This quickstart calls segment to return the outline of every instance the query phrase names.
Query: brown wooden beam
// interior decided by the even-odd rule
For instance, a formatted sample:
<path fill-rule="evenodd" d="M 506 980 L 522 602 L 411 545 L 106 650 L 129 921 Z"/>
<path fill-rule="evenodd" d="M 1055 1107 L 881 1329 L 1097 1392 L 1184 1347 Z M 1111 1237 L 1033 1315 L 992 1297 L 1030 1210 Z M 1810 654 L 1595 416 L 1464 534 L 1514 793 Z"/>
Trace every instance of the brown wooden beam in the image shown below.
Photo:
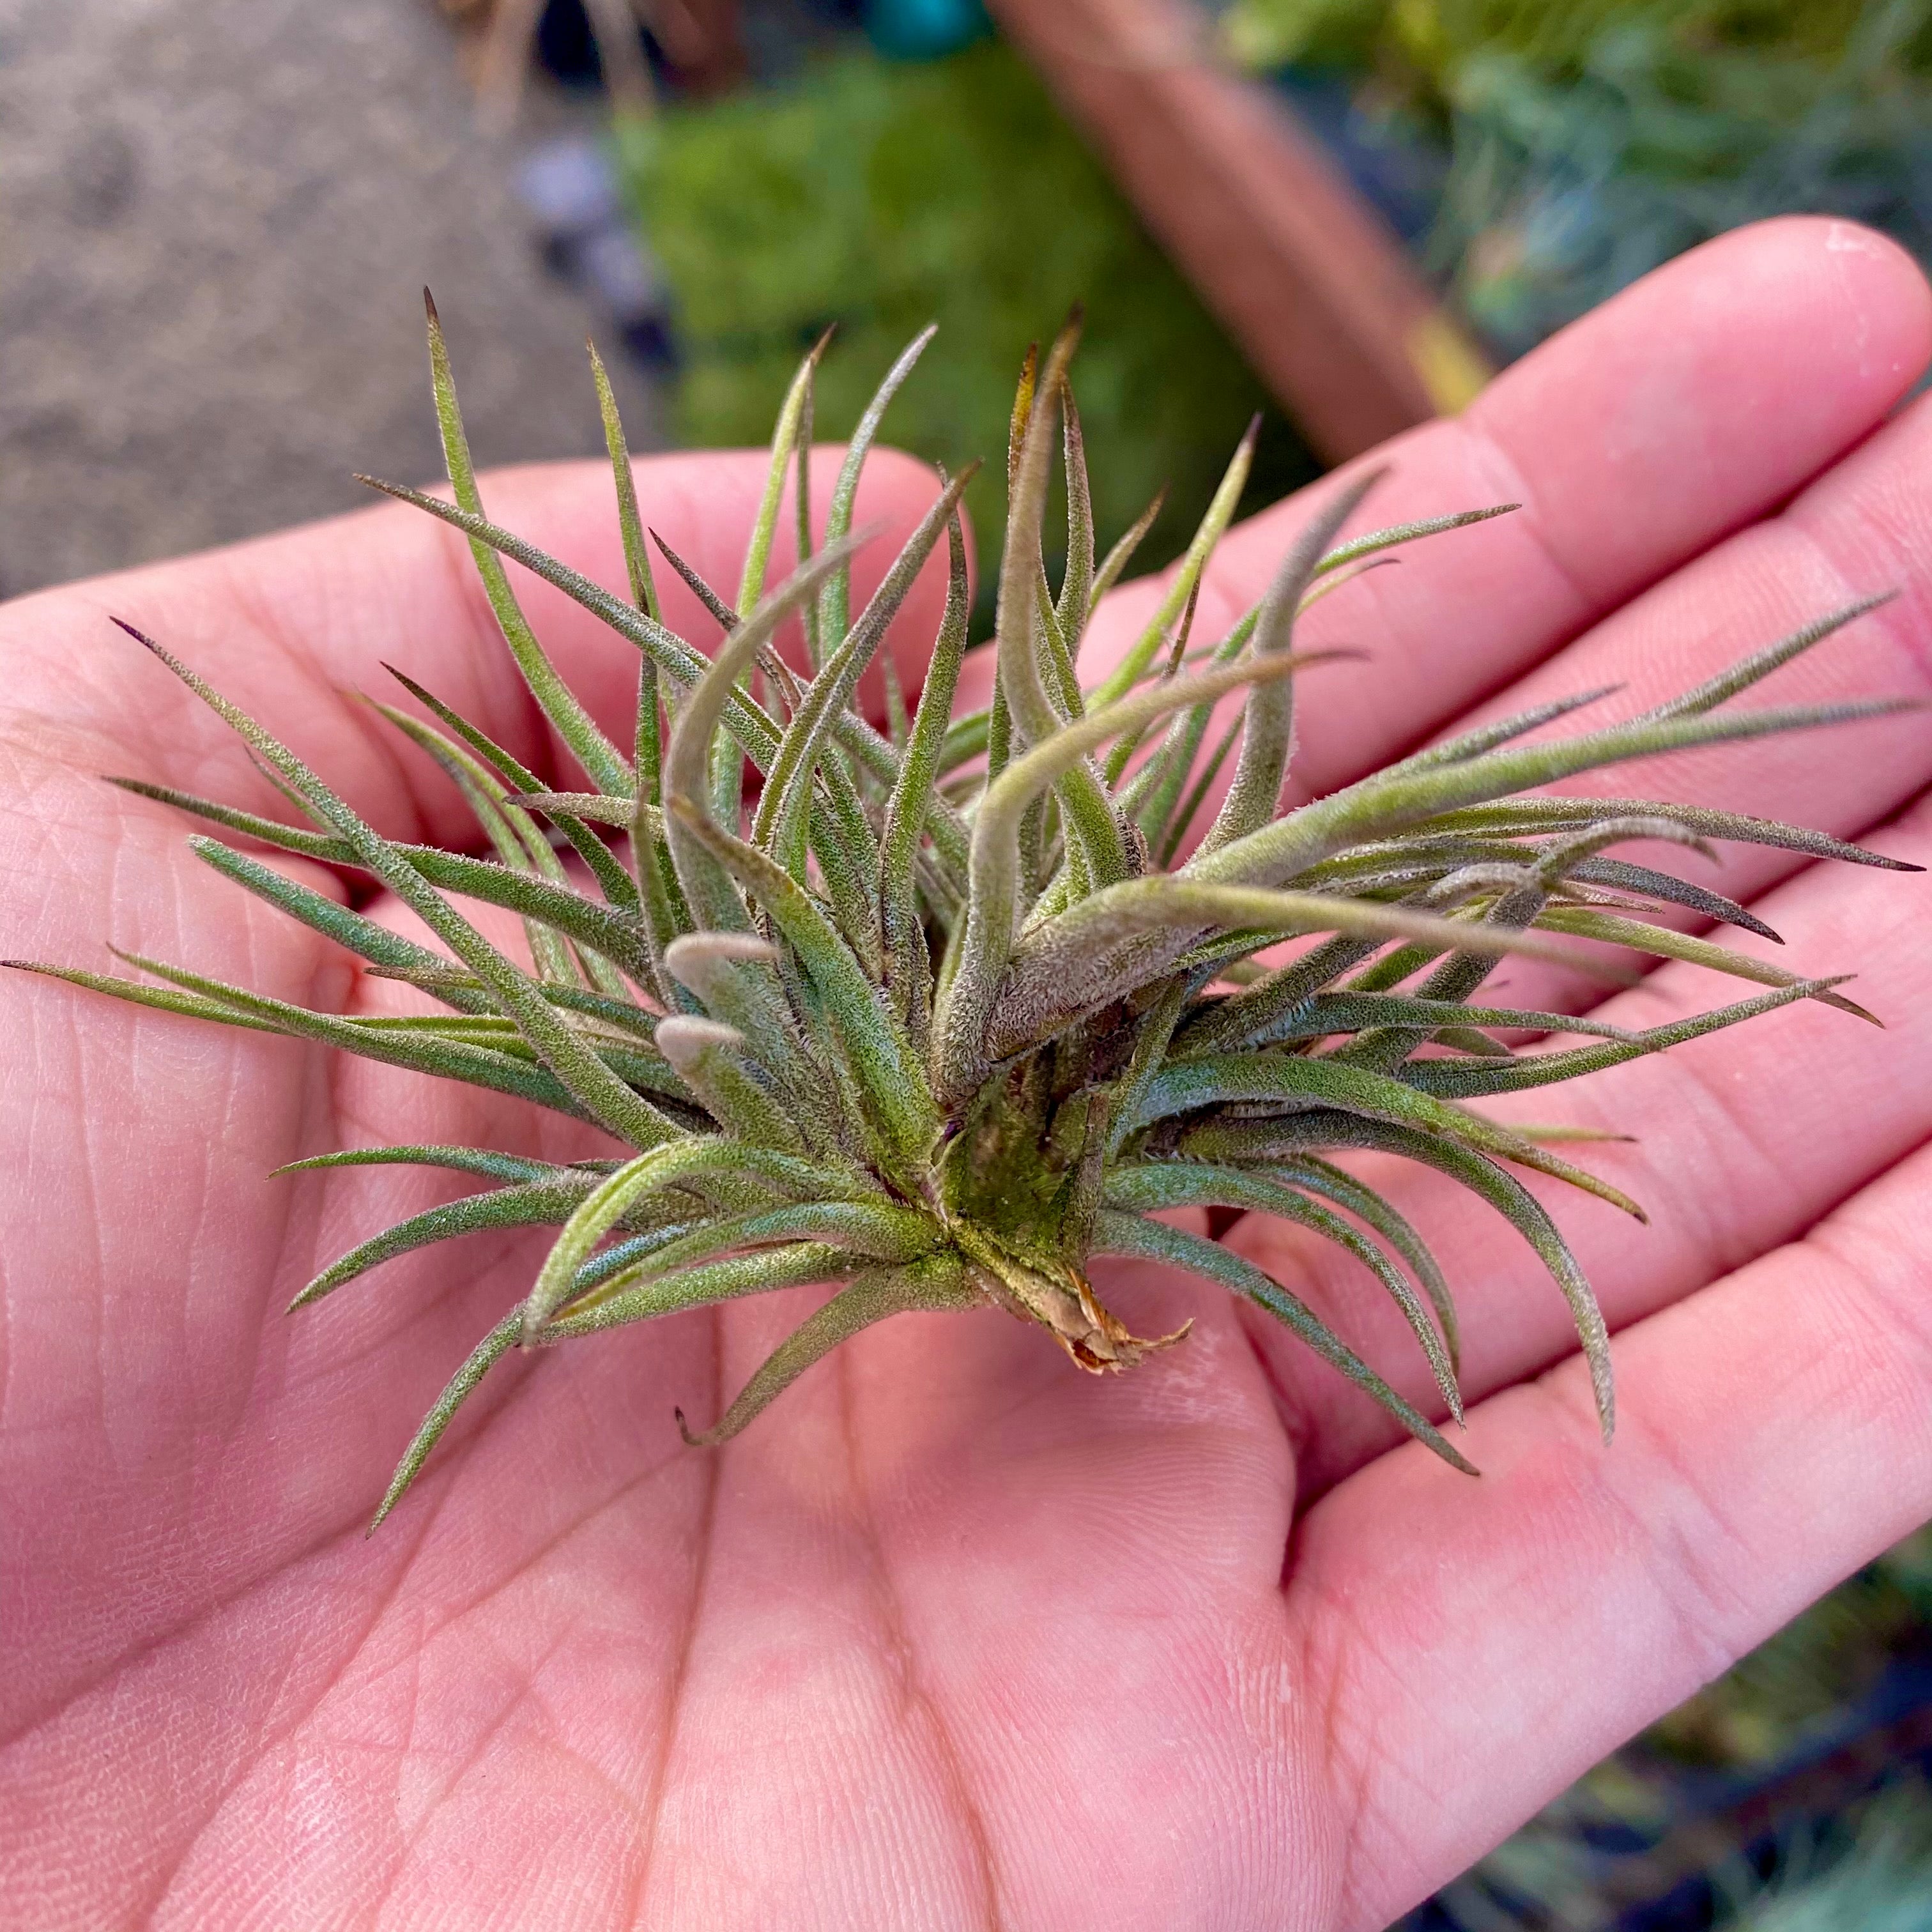
<path fill-rule="evenodd" d="M 743 80 L 746 64 L 740 32 L 739 0 L 631 0 L 636 10 L 652 28 L 683 83 L 695 92 L 708 93 L 726 91 Z"/>
<path fill-rule="evenodd" d="M 1094 141 L 1149 230 L 1188 278 L 1320 454 L 1337 462 L 1467 400 L 1488 373 L 1481 354 L 1437 303 L 1392 231 L 1353 189 L 1276 93 L 1215 62 L 1208 50 L 1205 16 L 1184 0 L 988 0 L 1005 34 L 1039 68 L 1064 108 Z M 1051 209 L 1040 213 L 1042 230 L 1050 234 Z"/>

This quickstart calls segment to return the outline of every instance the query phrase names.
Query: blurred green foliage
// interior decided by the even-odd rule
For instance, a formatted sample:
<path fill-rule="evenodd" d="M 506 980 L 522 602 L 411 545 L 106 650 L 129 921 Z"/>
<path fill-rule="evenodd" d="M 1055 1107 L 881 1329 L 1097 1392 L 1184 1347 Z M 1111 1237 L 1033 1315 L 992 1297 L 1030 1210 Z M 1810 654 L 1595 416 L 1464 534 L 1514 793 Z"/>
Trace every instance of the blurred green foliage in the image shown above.
<path fill-rule="evenodd" d="M 1464 311 L 1506 352 L 1522 350 L 1675 254 L 1726 229 L 1781 212 L 1832 212 L 1873 223 L 1932 262 L 1932 0 L 1237 0 L 1222 22 L 1226 44 L 1251 64 L 1336 67 L 1359 76 L 1358 114 L 1384 141 L 1440 147 L 1446 157 L 1430 262 L 1454 288 Z"/>
<path fill-rule="evenodd" d="M 824 60 L 788 87 L 671 108 L 622 136 L 626 183 L 674 294 L 680 352 L 676 426 L 686 442 L 709 446 L 762 441 L 801 353 L 830 322 L 839 333 L 820 374 L 815 427 L 822 438 L 848 434 L 884 368 L 929 320 L 940 335 L 887 418 L 887 440 L 955 468 L 976 455 L 988 461 L 970 495 L 982 548 L 1004 523 L 1004 456 L 1014 385 L 1026 344 L 1050 334 L 1076 302 L 1088 314 L 1077 381 L 1102 544 L 1120 533 L 1164 484 L 1168 502 L 1136 567 L 1160 562 L 1184 547 L 1250 416 L 1266 401 L 1258 381 L 1150 240 L 1028 69 L 1004 46 L 989 43 L 932 64 L 892 63 L 860 49 Z M 1271 500 L 1317 472 L 1292 429 L 1270 420 L 1249 490 L 1253 502 Z"/>
<path fill-rule="evenodd" d="M 1726 1923 L 1739 1932 L 1926 1932 L 1932 1925 L 1932 1791 L 1922 1780 L 1904 1780 L 1880 1792 L 1840 1829 L 1822 1828 L 1788 1847 L 1770 1880 L 1755 1887 L 1747 1880 L 1738 1891 Z"/>
<path fill-rule="evenodd" d="M 1864 1694 L 1895 1654 L 1922 1649 L 1932 1669 L 1932 1529 L 1921 1531 L 1848 1580 L 1652 1730 L 1648 1741 L 1657 1750 L 1684 1762 L 1739 1770 L 1756 1767 L 1781 1758 L 1846 1703 Z"/>
<path fill-rule="evenodd" d="M 1712 1926 L 1753 1932 L 1932 1932 L 1932 1528 L 1926 1528 L 1859 1572 L 1623 1750 L 1604 1761 L 1408 1923 L 1432 1932 L 1608 1932 Z M 1909 1732 L 1916 1765 L 1899 1757 L 1900 1739 Z"/>
<path fill-rule="evenodd" d="M 1445 98 L 1454 94 L 1456 66 L 1474 54 L 1505 52 L 1531 61 L 1547 78 L 1576 80 L 1588 69 L 1592 47 L 1607 33 L 1636 26 L 1665 36 L 1682 57 L 1723 58 L 1742 52 L 1835 62 L 1874 11 L 1868 0 L 1238 0 L 1226 11 L 1223 31 L 1229 49 L 1248 64 L 1262 67 L 1306 60 L 1360 66 L 1384 61 L 1407 65 Z"/>

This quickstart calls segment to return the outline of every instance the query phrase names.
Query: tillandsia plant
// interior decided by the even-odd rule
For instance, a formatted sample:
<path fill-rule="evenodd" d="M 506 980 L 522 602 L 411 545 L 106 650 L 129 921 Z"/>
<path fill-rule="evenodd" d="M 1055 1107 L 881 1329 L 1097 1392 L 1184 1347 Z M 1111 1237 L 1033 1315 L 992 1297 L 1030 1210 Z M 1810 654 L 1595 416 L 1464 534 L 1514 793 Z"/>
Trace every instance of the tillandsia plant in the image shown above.
<path fill-rule="evenodd" d="M 1070 369 L 1076 326 L 1025 366 L 1012 417 L 991 708 L 953 716 L 970 601 L 960 476 L 949 478 L 862 610 L 851 610 L 854 502 L 868 448 L 926 337 L 891 369 L 844 456 L 815 547 L 808 478 L 815 350 L 786 399 L 743 573 L 729 599 L 659 544 L 724 633 L 713 658 L 664 626 L 622 430 L 594 351 L 629 583 L 627 598 L 578 575 L 485 517 L 433 306 L 433 383 L 454 502 L 377 484 L 465 533 L 508 650 L 588 786 L 560 792 L 434 694 L 398 674 L 434 722 L 386 705 L 386 716 L 460 788 L 494 856 L 387 840 L 281 742 L 153 642 L 140 640 L 238 732 L 306 823 L 284 823 L 128 778 L 114 781 L 257 844 L 367 874 L 417 914 L 446 951 L 405 938 L 212 836 L 193 842 L 208 864 L 436 1004 L 436 1014 L 352 1018 L 305 1010 L 158 961 L 126 956 L 157 984 L 44 965 L 33 969 L 148 1006 L 310 1040 L 526 1100 L 606 1130 L 629 1156 L 556 1165 L 472 1147 L 407 1144 L 321 1154 L 297 1168 L 424 1163 L 493 1184 L 364 1241 L 296 1298 L 311 1304 L 391 1256 L 478 1229 L 560 1228 L 534 1284 L 463 1362 L 406 1450 L 376 1520 L 392 1509 L 463 1402 L 502 1355 L 783 1286 L 838 1284 L 692 1442 L 724 1441 L 840 1341 L 902 1311 L 999 1310 L 1038 1325 L 1084 1370 L 1121 1371 L 1184 1334 L 1137 1337 L 1100 1300 L 1088 1273 L 1095 1256 L 1142 1256 L 1197 1274 L 1265 1309 L 1459 1469 L 1463 1456 L 1281 1282 L 1162 1212 L 1210 1207 L 1280 1215 L 1339 1245 L 1374 1273 L 1413 1330 L 1448 1416 L 1460 1420 L 1456 1324 L 1445 1273 L 1412 1226 L 1332 1154 L 1379 1149 L 1442 1171 L 1506 1216 L 1535 1249 L 1573 1310 L 1607 1438 L 1613 1402 L 1604 1321 L 1562 1234 L 1516 1170 L 1570 1183 L 1641 1217 L 1637 1204 L 1535 1134 L 1499 1126 L 1466 1103 L 1583 1075 L 1808 998 L 1860 1014 L 1828 979 L 1802 978 L 1672 926 L 1676 914 L 1765 932 L 1742 906 L 1674 874 L 1610 854 L 1628 842 L 1741 840 L 1879 866 L 1897 862 L 1796 826 L 1691 806 L 1532 790 L 1621 760 L 1872 716 L 1887 702 L 1736 711 L 1727 702 L 1870 605 L 1829 615 L 1669 704 L 1583 735 L 1526 739 L 1603 692 L 1497 721 L 1283 814 L 1300 614 L 1400 544 L 1501 513 L 1478 508 L 1336 543 L 1374 476 L 1340 482 L 1290 547 L 1264 597 L 1220 638 L 1196 640 L 1196 592 L 1241 490 L 1252 441 L 1240 447 L 1157 610 L 1104 676 L 1082 677 L 1082 639 L 1146 525 L 1100 552 Z M 1700 963 L 1765 989 L 1702 1016 L 1640 1032 L 1481 1000 L 1484 982 L 1505 954 L 1575 962 L 1580 939 Z M 618 746 L 561 682 L 514 596 L 506 558 L 559 587 L 638 650 L 634 741 Z M 915 710 L 889 684 L 883 732 L 855 704 L 857 686 L 916 577 L 944 547 L 950 589 Z M 513 959 L 457 908 L 465 898 L 521 915 L 529 957 Z M 1043 521 L 1056 462 L 1064 469 L 1066 565 L 1056 586 L 1042 566 Z M 790 520 L 802 562 L 768 584 L 775 539 Z M 788 620 L 803 633 L 804 670 L 776 648 Z M 1239 716 L 1210 745 L 1217 701 L 1240 692 Z M 1585 1044 L 1526 1051 L 1523 1033 L 1574 1034 Z"/>

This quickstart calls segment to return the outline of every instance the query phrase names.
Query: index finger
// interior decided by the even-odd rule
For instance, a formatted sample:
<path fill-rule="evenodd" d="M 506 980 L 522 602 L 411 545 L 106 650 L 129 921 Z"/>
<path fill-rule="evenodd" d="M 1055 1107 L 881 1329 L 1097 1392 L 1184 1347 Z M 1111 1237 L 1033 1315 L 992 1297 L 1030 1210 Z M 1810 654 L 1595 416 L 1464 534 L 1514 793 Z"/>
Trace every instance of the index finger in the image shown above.
<path fill-rule="evenodd" d="M 1412 430 L 1365 458 L 1391 469 L 1352 526 L 1384 526 L 1508 502 L 1518 513 L 1414 546 L 1399 568 L 1377 572 L 1310 614 L 1309 640 L 1362 646 L 1367 661 L 1327 668 L 1299 691 L 1301 753 L 1290 784 L 1295 799 L 1319 794 L 1397 755 L 1730 532 L 1759 518 L 1853 446 L 1883 420 L 1932 356 L 1932 292 L 1910 256 L 1872 232 L 1843 221 L 1806 218 L 1772 221 L 1724 236 L 1654 273 L 1503 372 L 1462 415 Z M 1225 539 L 1204 582 L 1193 636 L 1211 640 L 1262 594 L 1315 499 L 1337 487 L 1331 478 L 1236 528 Z M 1128 585 L 1096 615 L 1086 662 L 1095 670 L 1117 661 L 1157 604 L 1166 576 Z"/>

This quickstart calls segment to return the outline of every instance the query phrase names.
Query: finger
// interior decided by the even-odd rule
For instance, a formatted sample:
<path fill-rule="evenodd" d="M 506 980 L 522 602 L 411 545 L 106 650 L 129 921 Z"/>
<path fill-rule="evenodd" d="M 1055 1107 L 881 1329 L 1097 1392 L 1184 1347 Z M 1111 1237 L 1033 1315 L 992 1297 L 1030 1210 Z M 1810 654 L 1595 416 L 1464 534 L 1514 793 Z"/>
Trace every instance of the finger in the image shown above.
<path fill-rule="evenodd" d="M 1892 592 L 1894 600 L 1834 634 L 1736 700 L 1738 706 L 1828 704 L 1876 696 L 1924 698 L 1932 683 L 1932 406 L 1916 404 L 1798 496 L 1783 513 L 1721 543 L 1455 724 L 1456 730 L 1582 690 L 1620 687 L 1564 729 L 1591 728 L 1635 716 L 1696 686 L 1758 649 L 1863 597 Z M 1582 775 L 1556 788 L 1569 794 L 1659 798 L 1768 816 L 1853 838 L 1896 812 L 1932 779 L 1932 733 L 1921 716 L 1795 734 L 1629 764 Z M 1747 902 L 1804 862 L 1798 855 L 1761 846 L 1725 844 L 1718 867 L 1658 848 L 1623 854 Z M 1600 989 L 1588 980 L 1534 962 L 1505 966 L 1513 1004 L 1582 1011 Z"/>
<path fill-rule="evenodd" d="M 1414 743 L 1723 536 L 1762 515 L 1870 433 L 1910 386 L 1932 352 L 1932 293 L 1907 256 L 1869 232 L 1841 222 L 1784 220 L 1731 233 L 1658 271 L 1502 373 L 1463 416 L 1419 428 L 1375 454 L 1392 472 L 1353 521 L 1364 529 L 1502 502 L 1521 502 L 1518 514 L 1414 546 L 1400 568 L 1376 572 L 1310 614 L 1308 638 L 1365 647 L 1369 662 L 1330 667 L 1304 682 L 1296 796 L 1322 793 Z M 1334 482 L 1322 483 L 1232 532 L 1206 580 L 1195 634 L 1212 638 L 1261 593 L 1316 497 Z M 1096 667 L 1115 659 L 1156 604 L 1163 578 L 1128 586 L 1096 618 L 1090 650 Z"/>
<path fill-rule="evenodd" d="M 1742 703 L 1823 704 L 1876 694 L 1922 698 L 1932 686 L 1932 407 L 1910 407 L 1800 494 L 1780 514 L 1722 542 L 1452 725 L 1456 730 L 1581 690 L 1621 687 L 1569 729 L 1634 716 L 1700 683 L 1759 647 L 1864 596 L 1894 590 L 1896 598 L 1776 673 Z M 1910 717 L 1732 746 L 1588 772 L 1558 788 L 1572 794 L 1652 796 L 1760 814 L 1856 838 L 1932 783 L 1932 737 L 1921 718 Z M 1746 844 L 1726 844 L 1717 869 L 1681 853 L 1634 848 L 1626 854 L 1748 902 L 1804 862 L 1794 854 Z M 1503 962 L 1486 988 L 1498 1000 L 1544 1010 L 1591 1011 L 1602 994 L 1601 980 L 1535 961 Z M 1859 956 L 1853 944 L 1828 966 L 1795 945 L 1774 957 L 1798 970 L 1835 971 Z M 1666 922 L 1688 931 L 1707 928 L 1688 915 L 1666 915 Z M 1617 952 L 1618 967 L 1645 964 L 1640 956 Z M 1846 874 L 1836 890 L 1856 892 L 1858 882 Z M 1722 997 L 1706 977 L 1702 996 Z"/>
<path fill-rule="evenodd" d="M 1344 1717 L 1331 1735 L 1334 1790 L 1360 1796 L 1346 1923 L 1381 1925 L 1488 1848 L 1602 1755 L 1761 1641 L 1802 1606 L 1932 1514 L 1932 1279 L 1924 1245 L 1932 1150 L 1921 1150 L 1810 1232 L 1633 1330 L 1620 1345 L 1627 1421 L 1613 1449 L 1598 1442 L 1586 1378 L 1576 1363 L 1474 1411 L 1471 1434 L 1486 1474 L 1471 1483 L 1406 1448 L 1363 1470 L 1308 1514 L 1291 1549 L 1287 1589 L 1312 1708 Z"/>
<path fill-rule="evenodd" d="M 460 838 L 468 824 L 454 790 L 352 694 L 399 695 L 383 664 L 398 664 L 548 776 L 559 769 L 555 746 L 502 640 L 460 534 L 408 506 L 384 506 L 184 560 L 40 593 L 0 610 L 0 643 L 13 673 L 8 706 L 22 714 L 38 750 L 86 772 L 120 771 L 274 812 L 281 806 L 224 726 L 106 621 L 117 616 L 159 639 L 308 759 L 392 836 Z M 733 596 L 768 464 L 761 452 L 647 458 L 635 466 L 641 515 L 728 599 Z M 622 593 L 626 579 L 609 472 L 602 464 L 568 463 L 499 471 L 482 479 L 489 515 L 606 587 Z M 570 686 L 617 743 L 628 745 L 634 710 L 638 650 L 551 586 L 512 566 L 518 595 L 539 638 Z M 854 562 L 855 608 L 870 593 L 938 488 L 932 472 L 910 458 L 881 449 L 867 464 L 855 518 L 880 530 Z M 895 631 L 928 647 L 944 599 L 944 550 L 909 596 Z M 657 573 L 669 625 L 708 650 L 718 627 L 662 560 Z M 814 500 L 823 514 L 839 452 L 814 452 Z M 789 556 L 782 535 L 773 567 Z"/>
<path fill-rule="evenodd" d="M 1802 1232 L 1932 1132 L 1932 963 L 1926 958 L 1924 882 L 1819 866 L 1760 903 L 1808 968 L 1858 971 L 1853 990 L 1894 1024 L 1880 1029 L 1808 1001 L 1582 1080 L 1482 1102 L 1481 1112 L 1517 1124 L 1539 1122 L 1634 1134 L 1636 1143 L 1564 1150 L 1642 1202 L 1651 1219 L 1646 1228 L 1575 1191 L 1540 1183 L 1534 1188 L 1571 1244 L 1615 1332 Z M 1410 1162 L 1383 1157 L 1350 1162 L 1409 1216 L 1444 1264 L 1462 1317 L 1464 1393 L 1478 1400 L 1576 1350 L 1568 1310 L 1541 1265 L 1506 1221 L 1462 1188 Z M 1431 1408 L 1429 1376 L 1398 1316 L 1363 1270 L 1290 1225 L 1252 1214 L 1226 1236 L 1228 1245 L 1297 1288 L 1420 1406 Z M 1304 1494 L 1318 1494 L 1400 1438 L 1378 1408 L 1298 1354 L 1292 1340 L 1251 1321 L 1297 1446 Z M 1644 1028 L 1704 1010 L 1737 995 L 1701 968 L 1671 965 L 1600 1010 L 1612 1023 Z M 1894 856 L 1932 861 L 1932 804 L 1923 802 L 1878 842 Z M 1778 950 L 1748 940 L 1740 947 L 1764 956 Z M 1611 1351 L 1622 1381 L 1621 1338 Z"/>

